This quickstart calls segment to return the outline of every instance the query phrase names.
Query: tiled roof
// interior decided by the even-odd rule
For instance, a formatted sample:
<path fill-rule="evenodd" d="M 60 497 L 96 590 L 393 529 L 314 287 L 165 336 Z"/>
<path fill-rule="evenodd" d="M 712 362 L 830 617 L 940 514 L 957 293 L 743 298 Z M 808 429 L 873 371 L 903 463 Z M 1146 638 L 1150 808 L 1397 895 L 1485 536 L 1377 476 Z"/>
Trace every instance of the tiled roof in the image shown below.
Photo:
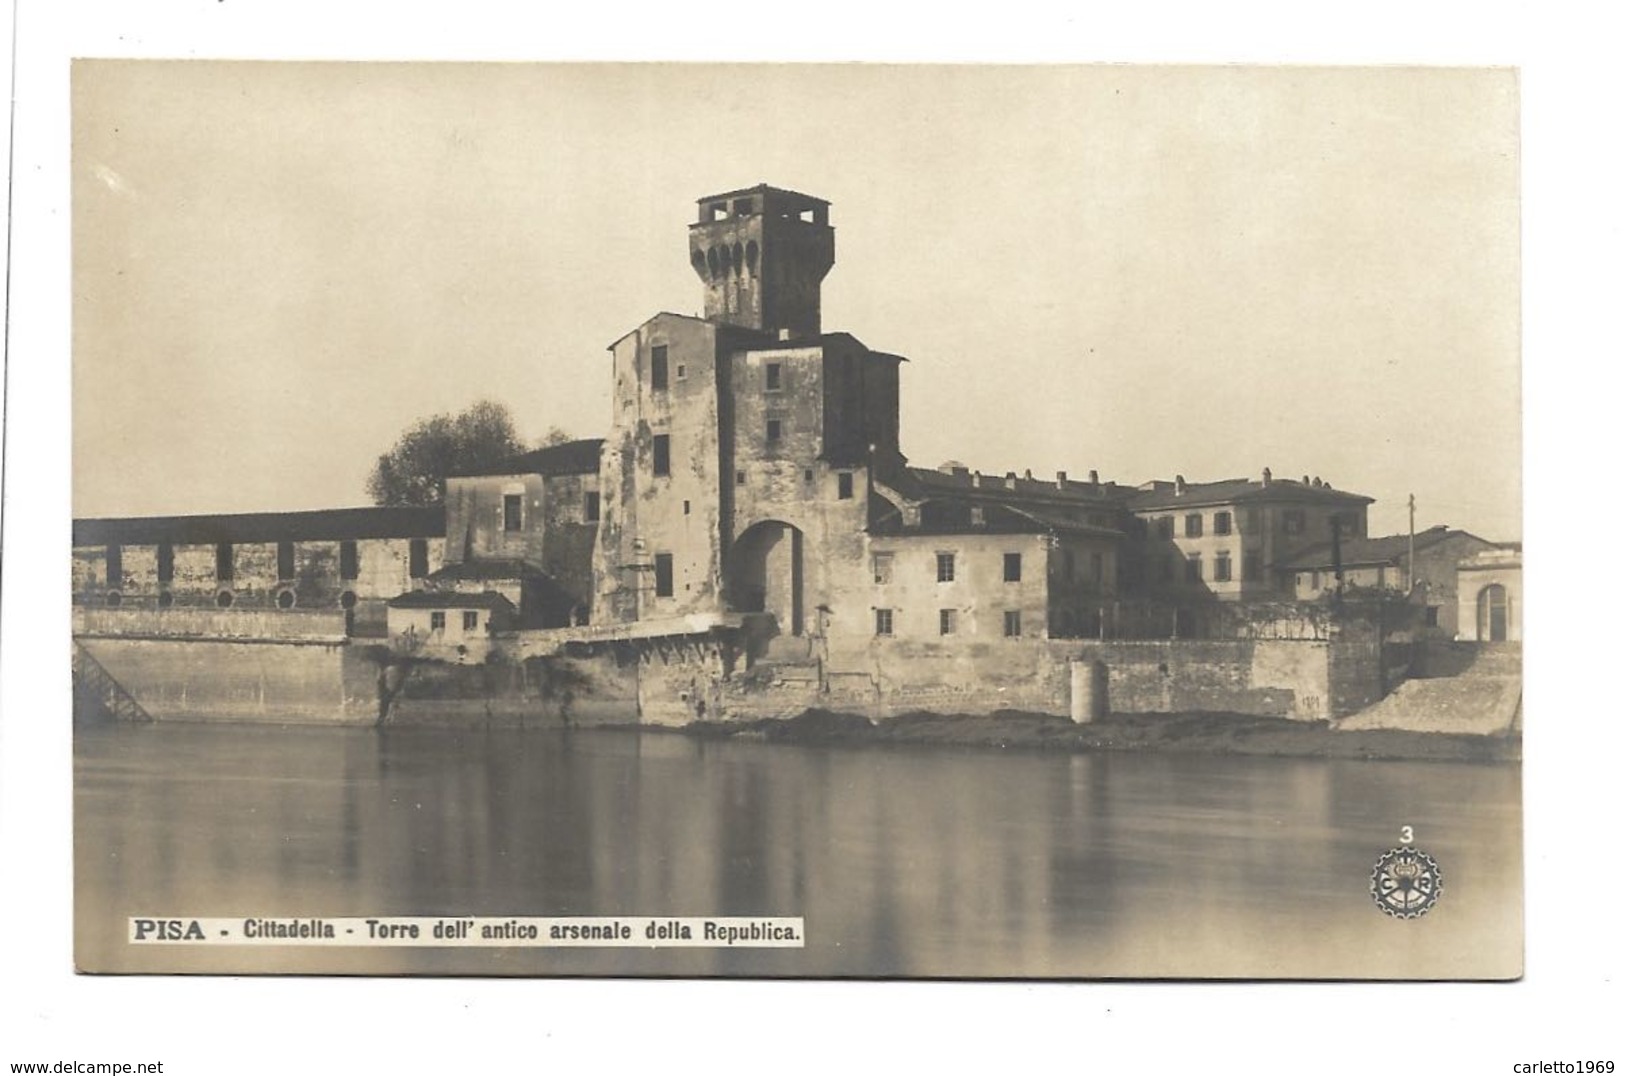
<path fill-rule="evenodd" d="M 445 565 L 427 577 L 431 583 L 463 581 L 516 580 L 528 578 L 540 577 L 543 573 L 538 569 L 517 558 L 481 558 Z"/>
<path fill-rule="evenodd" d="M 908 467 L 888 481 L 899 493 L 912 499 L 923 499 L 934 496 L 952 496 L 980 500 L 986 499 L 1009 503 L 1056 504 L 1085 504 L 1100 507 L 1116 507 L 1134 492 L 1109 482 L 1095 483 L 1068 478 L 1064 481 L 1021 477 L 1013 478 L 961 469 L 948 473 L 935 469 Z"/>
<path fill-rule="evenodd" d="M 457 470 L 449 477 L 499 476 L 523 474 L 564 475 L 597 474 L 603 438 L 571 441 L 539 449 L 484 466 Z"/>
<path fill-rule="evenodd" d="M 462 609 L 481 608 L 512 613 L 516 609 L 507 598 L 495 592 L 467 593 L 422 590 L 404 593 L 388 601 L 387 605 L 393 608 L 416 609 Z"/>
<path fill-rule="evenodd" d="M 1123 537 L 1121 532 L 1109 527 L 1099 526 L 1055 512 L 1038 511 L 1011 503 L 957 498 L 933 498 L 921 504 L 918 525 L 905 527 L 901 511 L 887 511 L 880 515 L 869 529 L 870 534 L 893 536 L 963 534 L 1066 534 L 1116 539 Z M 981 510 L 981 522 L 975 522 L 974 510 Z"/>
<path fill-rule="evenodd" d="M 1229 479 L 1207 483 L 1183 483 L 1182 490 L 1174 483 L 1156 482 L 1154 488 L 1135 491 L 1128 504 L 1132 511 L 1141 512 L 1163 509 L 1249 502 L 1282 501 L 1329 504 L 1355 505 L 1372 503 L 1373 498 L 1362 495 L 1287 479 L 1273 479 L 1267 486 L 1261 480 L 1245 479 Z"/>
<path fill-rule="evenodd" d="M 1351 538 L 1340 541 L 1339 558 L 1343 567 L 1394 564 L 1407 555 L 1410 540 L 1408 535 L 1400 534 L 1373 538 Z M 1279 567 L 1290 570 L 1305 570 L 1334 568 L 1333 546 L 1329 540 L 1299 550 L 1278 563 Z M 1420 552 L 1449 538 L 1461 536 L 1477 538 L 1463 531 L 1451 530 L 1441 524 L 1417 533 L 1415 537 L 1416 550 Z"/>
<path fill-rule="evenodd" d="M 825 205 L 831 205 L 827 200 L 792 190 L 773 186 L 763 182 L 753 186 L 710 195 L 697 199 L 697 204 L 751 194 L 767 194 L 784 195 L 797 200 Z"/>
<path fill-rule="evenodd" d="M 443 506 L 420 507 L 366 507 L 297 512 L 75 519 L 72 528 L 74 547 L 108 545 L 199 544 L 444 537 L 445 513 Z"/>

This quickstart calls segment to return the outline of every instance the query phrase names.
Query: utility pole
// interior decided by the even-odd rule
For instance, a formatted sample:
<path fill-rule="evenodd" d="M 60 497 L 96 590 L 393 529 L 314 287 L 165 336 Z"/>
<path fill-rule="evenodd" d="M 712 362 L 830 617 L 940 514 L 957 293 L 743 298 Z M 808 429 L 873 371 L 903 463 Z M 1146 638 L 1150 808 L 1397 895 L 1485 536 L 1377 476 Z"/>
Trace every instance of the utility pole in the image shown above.
<path fill-rule="evenodd" d="M 1407 563 L 1407 598 L 1414 591 L 1415 577 L 1415 495 L 1411 493 L 1408 497 L 1409 521 Z"/>

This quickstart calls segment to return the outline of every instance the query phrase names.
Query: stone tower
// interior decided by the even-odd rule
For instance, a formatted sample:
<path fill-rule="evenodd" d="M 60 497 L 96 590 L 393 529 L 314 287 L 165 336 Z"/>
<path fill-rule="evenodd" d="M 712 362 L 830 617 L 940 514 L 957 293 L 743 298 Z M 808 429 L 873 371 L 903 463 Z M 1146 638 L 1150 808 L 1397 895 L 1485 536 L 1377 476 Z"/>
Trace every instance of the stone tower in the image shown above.
<path fill-rule="evenodd" d="M 815 337 L 820 333 L 820 284 L 834 263 L 834 231 L 828 222 L 829 202 L 763 184 L 699 199 L 699 220 L 690 226 L 690 259 L 705 288 L 705 317 L 709 320 L 760 330 L 788 339 Z"/>

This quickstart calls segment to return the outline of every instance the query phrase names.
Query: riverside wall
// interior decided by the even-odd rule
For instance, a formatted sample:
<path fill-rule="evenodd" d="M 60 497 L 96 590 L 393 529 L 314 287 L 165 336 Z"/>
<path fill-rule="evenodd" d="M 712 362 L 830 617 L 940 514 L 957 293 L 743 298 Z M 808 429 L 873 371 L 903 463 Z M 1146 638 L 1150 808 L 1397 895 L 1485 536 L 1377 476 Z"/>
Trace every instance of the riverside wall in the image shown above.
<path fill-rule="evenodd" d="M 1381 651 L 1372 640 L 1024 641 L 953 645 L 892 641 L 838 665 L 819 658 L 813 645 L 805 661 L 747 663 L 726 643 L 614 645 L 568 654 L 542 654 L 524 646 L 482 663 L 452 663 L 395 656 L 384 647 L 355 643 L 80 637 L 87 650 L 157 720 L 218 721 L 359 725 L 383 721 L 399 725 L 559 727 L 638 724 L 680 726 L 699 721 L 742 721 L 792 717 L 814 707 L 880 719 L 914 711 L 985 716 L 1007 711 L 1067 716 L 1071 708 L 1071 662 L 1090 661 L 1105 669 L 1106 711 L 1117 715 L 1222 712 L 1318 721 L 1343 716 L 1381 698 Z"/>
<path fill-rule="evenodd" d="M 131 638 L 80 638 L 85 650 L 156 720 L 353 725 L 368 725 L 376 719 L 379 667 L 358 657 L 346 643 L 330 643 Z"/>

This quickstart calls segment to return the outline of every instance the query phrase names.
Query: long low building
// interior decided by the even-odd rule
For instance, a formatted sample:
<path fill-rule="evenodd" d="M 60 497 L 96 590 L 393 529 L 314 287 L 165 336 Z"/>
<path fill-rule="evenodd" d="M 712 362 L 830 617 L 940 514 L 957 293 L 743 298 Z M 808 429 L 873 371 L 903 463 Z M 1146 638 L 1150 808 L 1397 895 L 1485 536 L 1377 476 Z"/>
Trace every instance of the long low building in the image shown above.
<path fill-rule="evenodd" d="M 302 512 L 75 519 L 73 529 L 72 585 L 75 603 L 83 607 L 125 611 L 212 610 L 344 611 L 349 634 L 383 635 L 387 628 L 386 602 L 416 588 L 444 562 L 446 513 L 437 507 L 366 507 Z"/>

